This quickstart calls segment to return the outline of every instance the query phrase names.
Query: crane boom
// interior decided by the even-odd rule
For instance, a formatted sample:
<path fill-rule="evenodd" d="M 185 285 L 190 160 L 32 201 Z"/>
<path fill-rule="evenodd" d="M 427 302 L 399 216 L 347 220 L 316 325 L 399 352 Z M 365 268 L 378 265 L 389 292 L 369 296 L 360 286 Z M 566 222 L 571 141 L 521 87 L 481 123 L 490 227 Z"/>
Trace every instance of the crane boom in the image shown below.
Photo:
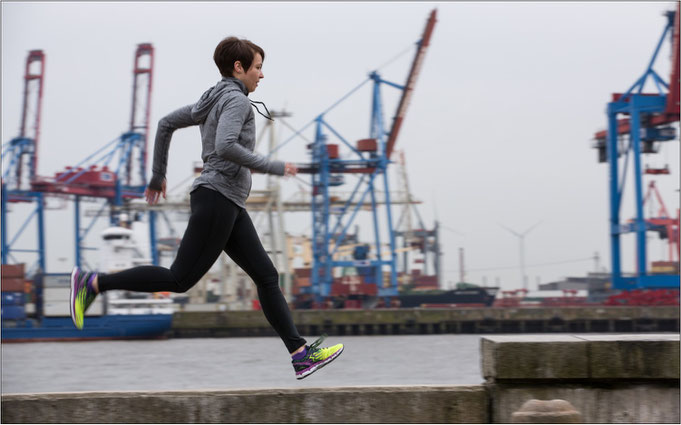
<path fill-rule="evenodd" d="M 666 107 L 663 113 L 655 114 L 649 117 L 648 126 L 658 126 L 668 124 L 679 121 L 680 106 L 679 91 L 679 78 L 680 80 L 679 65 L 680 60 L 679 51 L 680 45 L 679 38 L 680 32 L 679 21 L 681 13 L 681 3 L 677 3 L 677 7 L 675 12 L 667 12 L 673 15 L 673 21 L 669 21 L 669 27 L 667 30 L 671 30 L 671 41 L 672 49 L 671 68 L 669 84 L 666 103 Z M 631 131 L 630 120 L 626 118 L 617 120 L 617 135 L 627 134 Z M 594 134 L 594 140 L 605 140 L 607 136 L 607 130 L 601 130 Z M 620 101 L 623 97 L 624 93 L 615 93 L 612 96 L 612 102 Z"/>
<path fill-rule="evenodd" d="M 420 70 L 436 22 L 437 9 L 434 9 L 431 13 L 426 24 L 421 40 L 419 42 L 419 47 L 414 58 L 405 88 L 403 91 L 386 145 L 386 155 L 389 159 L 392 152 L 411 98 L 416 81 L 419 74 Z"/>
<path fill-rule="evenodd" d="M 151 43 L 143 43 L 138 45 L 135 53 L 133 75 L 133 85 L 132 102 L 130 126 L 130 132 L 141 132 L 144 136 L 144 146 L 142 167 L 146 167 L 147 157 L 147 144 L 149 129 L 153 72 L 154 64 L 154 49 Z"/>
<path fill-rule="evenodd" d="M 32 148 L 24 150 L 28 155 L 20 154 L 19 160 L 16 165 L 16 188 L 22 190 L 25 186 L 22 181 L 24 161 L 23 156 L 29 156 L 27 163 L 28 183 L 34 179 L 37 173 L 38 151 L 38 146 L 40 134 L 41 114 L 45 68 L 45 56 L 42 50 L 31 50 L 26 60 L 24 80 L 24 93 L 21 123 L 19 139 L 27 139 L 31 140 Z"/>

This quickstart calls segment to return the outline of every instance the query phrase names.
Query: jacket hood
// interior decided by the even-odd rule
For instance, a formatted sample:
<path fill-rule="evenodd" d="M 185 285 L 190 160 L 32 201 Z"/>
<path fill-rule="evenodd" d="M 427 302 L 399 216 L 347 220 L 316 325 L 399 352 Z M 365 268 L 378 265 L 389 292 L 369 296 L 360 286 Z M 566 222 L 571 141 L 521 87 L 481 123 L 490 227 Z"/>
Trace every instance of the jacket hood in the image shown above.
<path fill-rule="evenodd" d="M 200 99 L 193 107 L 191 111 L 192 119 L 196 122 L 203 122 L 216 102 L 226 93 L 233 91 L 239 91 L 248 97 L 248 92 L 243 82 L 236 78 L 232 77 L 225 77 L 214 86 L 204 92 Z"/>

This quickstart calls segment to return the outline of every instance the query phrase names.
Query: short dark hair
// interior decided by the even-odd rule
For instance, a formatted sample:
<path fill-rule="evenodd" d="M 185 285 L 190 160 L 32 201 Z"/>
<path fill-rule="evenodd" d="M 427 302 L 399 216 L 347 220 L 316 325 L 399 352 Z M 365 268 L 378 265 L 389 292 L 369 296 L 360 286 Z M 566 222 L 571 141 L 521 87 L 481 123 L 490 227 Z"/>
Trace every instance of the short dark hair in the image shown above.
<path fill-rule="evenodd" d="M 227 77 L 233 77 L 233 70 L 235 61 L 240 61 L 245 71 L 251 68 L 255 53 L 259 53 L 264 61 L 265 54 L 262 48 L 248 40 L 235 37 L 229 37 L 222 40 L 217 46 L 214 53 L 214 60 L 222 76 Z"/>

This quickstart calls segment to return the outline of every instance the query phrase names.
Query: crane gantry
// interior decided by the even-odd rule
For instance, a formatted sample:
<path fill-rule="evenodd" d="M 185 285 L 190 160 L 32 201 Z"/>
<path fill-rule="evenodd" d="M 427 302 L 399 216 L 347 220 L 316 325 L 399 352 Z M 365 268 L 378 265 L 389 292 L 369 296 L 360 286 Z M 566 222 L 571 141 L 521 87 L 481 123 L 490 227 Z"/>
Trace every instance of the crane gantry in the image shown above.
<path fill-rule="evenodd" d="M 432 10 L 417 46 L 416 52 L 405 85 L 400 85 L 383 79 L 377 71 L 371 72 L 366 82 L 372 81 L 371 116 L 368 137 L 357 141 L 353 146 L 327 119 L 327 115 L 333 107 L 326 110 L 314 119 L 315 133 L 314 141 L 308 145 L 312 161 L 300 168 L 300 173 L 311 174 L 312 192 L 312 241 L 313 263 L 310 280 L 312 285 L 305 289 L 321 300 L 334 295 L 334 282 L 333 269 L 337 267 L 356 267 L 362 276 L 363 282 L 376 290 L 373 295 L 389 298 L 398 295 L 397 268 L 397 254 L 387 171 L 396 142 L 435 26 L 437 11 Z M 353 260 L 334 260 L 338 249 L 342 246 L 360 208 L 366 202 L 370 202 L 373 220 L 374 248 L 373 254 L 360 250 L 355 253 Z M 357 174 L 359 178 L 347 202 L 341 208 L 331 209 L 331 187 L 343 185 L 347 174 Z M 386 129 L 381 92 L 383 85 L 403 91 L 400 98 L 390 129 Z M 376 192 L 381 185 L 385 196 L 385 223 L 390 254 L 386 259 L 382 253 L 380 222 Z M 384 285 L 384 268 L 389 269 L 389 279 Z M 334 107 L 346 99 L 356 88 L 336 103 Z M 347 155 L 342 155 L 341 146 L 347 151 Z"/>
<path fill-rule="evenodd" d="M 120 214 L 130 200 L 142 197 L 146 186 L 147 139 L 150 113 L 154 49 L 150 43 L 137 44 L 134 57 L 132 102 L 130 128 L 117 138 L 103 146 L 73 166 L 69 166 L 50 177 L 39 177 L 37 171 L 41 108 L 45 70 L 45 55 L 40 50 L 30 51 L 26 64 L 24 99 L 20 135 L 3 146 L 2 213 L 2 264 L 8 264 L 13 251 L 38 252 L 38 268 L 44 272 L 46 268 L 45 255 L 44 199 L 49 196 L 67 198 L 74 203 L 75 227 L 75 264 L 81 267 L 85 238 L 99 217 L 106 215 L 105 208 L 109 207 L 108 215 L 111 225 L 117 225 Z M 36 208 L 13 238 L 9 239 L 7 223 L 10 202 L 35 202 Z M 12 246 L 34 216 L 37 216 L 38 249 L 17 249 Z M 81 226 L 80 204 L 82 200 L 104 200 L 103 205 L 87 226 Z M 158 262 L 153 211 L 150 211 L 150 237 L 154 264 Z M 36 105 L 33 121 L 29 118 L 30 104 Z"/>
<path fill-rule="evenodd" d="M 614 93 L 607 107 L 608 128 L 596 133 L 594 146 L 598 151 L 599 162 L 607 162 L 609 166 L 610 232 L 613 289 L 679 288 L 679 274 L 656 274 L 648 272 L 646 231 L 659 231 L 659 225 L 645 218 L 644 211 L 643 174 L 669 174 L 663 169 L 645 171 L 641 165 L 641 155 L 656 153 L 660 143 L 678 140 L 677 132 L 671 124 L 679 121 L 679 26 L 680 4 L 677 3 L 676 11 L 667 11 L 665 26 L 651 59 L 643 75 L 624 93 Z M 636 233 L 636 273 L 632 276 L 623 276 L 621 260 L 621 235 L 630 232 Z M 633 162 L 634 196 L 636 216 L 631 222 L 622 223 L 620 215 L 629 162 Z M 653 68 L 662 46 L 668 36 L 671 42 L 672 52 L 671 74 L 669 82 L 665 82 Z M 644 87 L 649 79 L 655 85 L 658 93 L 643 93 Z M 628 118 L 617 119 L 620 114 Z"/>

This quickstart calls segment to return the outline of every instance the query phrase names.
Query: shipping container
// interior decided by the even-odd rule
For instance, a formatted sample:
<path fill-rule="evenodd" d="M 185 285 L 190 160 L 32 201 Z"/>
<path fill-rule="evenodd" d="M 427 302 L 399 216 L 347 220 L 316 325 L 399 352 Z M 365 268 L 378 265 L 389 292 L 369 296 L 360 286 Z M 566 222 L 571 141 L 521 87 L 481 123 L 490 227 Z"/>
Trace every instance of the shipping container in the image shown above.
<path fill-rule="evenodd" d="M 377 286 L 373 284 L 367 284 L 367 283 L 356 285 L 349 285 L 337 283 L 331 285 L 331 296 L 346 295 L 350 295 L 355 294 L 372 296 L 377 295 Z"/>
<path fill-rule="evenodd" d="M 361 152 L 376 152 L 377 150 L 377 139 L 362 139 L 357 141 L 357 150 Z"/>
<path fill-rule="evenodd" d="M 11 305 L 24 305 L 25 301 L 25 294 L 22 292 L 2 292 L 1 296 L 2 300 L 1 302 L 2 306 Z"/>
<path fill-rule="evenodd" d="M 26 318 L 26 314 L 25 309 L 23 305 L 4 305 L 0 308 L 1 312 L 1 316 L 2 320 L 20 320 Z"/>
<path fill-rule="evenodd" d="M 361 300 L 346 300 L 345 299 L 343 308 L 346 309 L 362 309 Z"/>
<path fill-rule="evenodd" d="M 300 287 L 306 287 L 311 286 L 311 282 L 310 278 L 298 277 L 294 280 L 296 281 L 296 285 Z"/>
<path fill-rule="evenodd" d="M 330 159 L 337 159 L 339 156 L 339 148 L 338 144 L 328 144 L 326 145 L 327 149 L 328 157 Z"/>
<path fill-rule="evenodd" d="M 679 274 L 679 262 L 669 261 L 654 261 L 651 265 L 651 273 L 656 274 Z"/>
<path fill-rule="evenodd" d="M 25 286 L 23 277 L 17 277 L 9 278 L 3 277 L 1 283 L 1 288 L 2 292 L 24 292 Z"/>
<path fill-rule="evenodd" d="M 0 277 L 4 278 L 24 278 L 25 271 L 24 270 L 24 264 L 2 264 L 1 267 Z"/>
<path fill-rule="evenodd" d="M 307 278 L 311 277 L 312 268 L 295 268 L 294 271 L 294 275 L 298 278 Z"/>

